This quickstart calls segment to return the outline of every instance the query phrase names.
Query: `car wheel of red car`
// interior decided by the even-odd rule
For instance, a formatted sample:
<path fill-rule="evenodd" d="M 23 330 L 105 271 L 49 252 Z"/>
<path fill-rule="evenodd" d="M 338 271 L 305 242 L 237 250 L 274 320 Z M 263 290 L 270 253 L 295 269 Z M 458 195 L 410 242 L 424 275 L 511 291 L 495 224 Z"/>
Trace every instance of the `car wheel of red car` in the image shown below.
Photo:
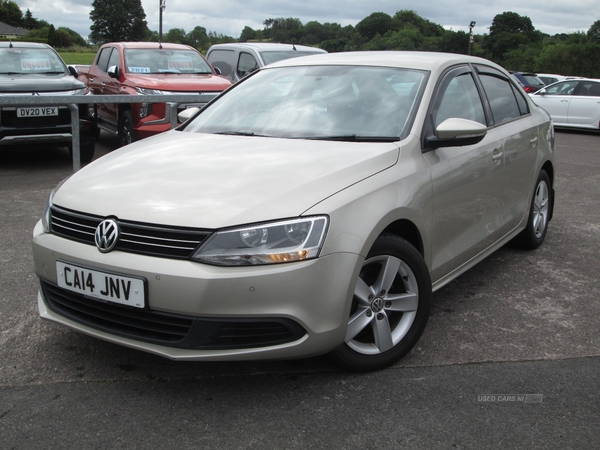
<path fill-rule="evenodd" d="M 121 116 L 119 123 L 119 141 L 121 146 L 127 145 L 135 141 L 135 138 L 133 126 L 133 117 L 131 111 L 125 111 Z"/>

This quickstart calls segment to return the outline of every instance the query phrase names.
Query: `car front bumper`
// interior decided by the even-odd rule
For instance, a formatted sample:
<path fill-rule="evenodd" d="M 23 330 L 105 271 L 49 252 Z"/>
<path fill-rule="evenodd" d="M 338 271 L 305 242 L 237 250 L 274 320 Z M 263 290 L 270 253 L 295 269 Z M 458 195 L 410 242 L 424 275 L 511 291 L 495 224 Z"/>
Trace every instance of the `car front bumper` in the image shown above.
<path fill-rule="evenodd" d="M 168 259 L 115 251 L 105 254 L 101 253 L 93 246 L 69 240 L 44 232 L 39 222 L 34 229 L 33 245 L 34 265 L 41 282 L 38 298 L 39 311 L 42 318 L 63 324 L 91 336 L 177 360 L 227 360 L 293 358 L 310 356 L 328 352 L 343 343 L 356 279 L 362 260 L 358 254 L 338 253 L 308 261 L 256 267 L 217 267 L 186 260 Z M 168 342 L 136 334 L 97 320 L 67 313 L 48 297 L 49 288 L 60 293 L 57 283 L 56 261 L 144 279 L 146 284 L 146 307 L 141 311 L 84 298 L 80 299 L 85 308 L 100 309 L 103 321 L 107 310 L 132 311 L 134 322 L 141 315 L 174 317 L 192 321 L 195 337 L 186 336 L 183 340 Z M 279 342 L 265 344 L 256 340 L 255 334 L 246 338 L 244 334 L 232 345 L 226 341 L 213 338 L 211 330 L 222 330 L 220 324 L 234 324 L 234 333 L 251 328 L 256 324 L 275 324 L 291 332 Z"/>

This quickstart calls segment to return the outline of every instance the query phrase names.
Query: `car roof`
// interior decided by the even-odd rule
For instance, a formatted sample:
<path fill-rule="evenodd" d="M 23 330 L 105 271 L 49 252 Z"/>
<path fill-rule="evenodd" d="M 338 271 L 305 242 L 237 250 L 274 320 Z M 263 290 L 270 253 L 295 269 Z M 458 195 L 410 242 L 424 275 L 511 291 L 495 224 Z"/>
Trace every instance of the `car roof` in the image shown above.
<path fill-rule="evenodd" d="M 214 49 L 233 49 L 237 48 L 254 49 L 260 52 L 269 51 L 280 51 L 293 50 L 294 48 L 299 51 L 311 51 L 321 53 L 326 53 L 326 51 L 319 48 L 295 44 L 277 43 L 268 43 L 241 42 L 237 43 L 226 43 L 213 45 L 209 50 Z"/>
<path fill-rule="evenodd" d="M 103 45 L 120 46 L 127 49 L 169 49 L 176 50 L 174 49 L 197 50 L 192 47 L 182 44 L 167 43 L 151 42 L 111 42 Z"/>
<path fill-rule="evenodd" d="M 486 59 L 459 54 L 431 52 L 399 51 L 363 51 L 359 52 L 351 52 L 329 53 L 289 59 L 270 64 L 271 67 L 315 65 L 357 65 L 390 67 L 407 68 L 433 71 L 460 64 L 469 63 L 488 65 L 504 71 L 500 66 Z"/>
<path fill-rule="evenodd" d="M 4 41 L 0 43 L 0 48 L 53 48 L 49 45 L 44 43 L 28 42 L 20 41 L 10 42 Z"/>

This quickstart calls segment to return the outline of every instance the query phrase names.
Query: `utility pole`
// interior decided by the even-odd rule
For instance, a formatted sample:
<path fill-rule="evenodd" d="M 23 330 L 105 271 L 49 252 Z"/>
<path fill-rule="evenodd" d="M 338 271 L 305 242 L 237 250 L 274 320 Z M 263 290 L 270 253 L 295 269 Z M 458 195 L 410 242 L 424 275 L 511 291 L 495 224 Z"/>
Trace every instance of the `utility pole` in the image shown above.
<path fill-rule="evenodd" d="M 471 21 L 469 26 L 470 30 L 469 34 L 469 38 L 468 55 L 471 55 L 472 45 L 474 41 L 473 34 L 473 29 L 476 24 L 476 22 L 475 21 Z"/>
<path fill-rule="evenodd" d="M 162 41 L 162 24 L 163 12 L 166 6 L 166 0 L 159 0 L 159 43 L 163 42 Z"/>

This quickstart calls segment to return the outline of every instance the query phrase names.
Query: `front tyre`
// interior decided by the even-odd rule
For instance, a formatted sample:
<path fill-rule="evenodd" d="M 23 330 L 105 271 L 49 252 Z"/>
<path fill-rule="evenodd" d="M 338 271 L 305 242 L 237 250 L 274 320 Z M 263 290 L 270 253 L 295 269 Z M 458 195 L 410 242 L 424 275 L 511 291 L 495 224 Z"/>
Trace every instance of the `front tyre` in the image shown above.
<path fill-rule="evenodd" d="M 363 264 L 356 285 L 346 334 L 345 343 L 332 352 L 332 357 L 339 365 L 350 370 L 363 372 L 382 369 L 396 363 L 410 351 L 419 339 L 426 325 L 431 307 L 432 287 L 428 268 L 419 252 L 405 240 L 391 234 L 383 234 L 375 242 Z"/>
<path fill-rule="evenodd" d="M 548 174 L 543 169 L 539 174 L 531 204 L 526 228 L 515 238 L 516 244 L 523 248 L 532 250 L 537 248 L 543 243 L 551 216 L 552 198 L 552 188 Z"/>
<path fill-rule="evenodd" d="M 131 111 L 127 110 L 122 113 L 119 122 L 118 135 L 120 146 L 124 146 L 130 144 L 135 141 L 135 137 L 133 123 L 133 117 Z"/>

